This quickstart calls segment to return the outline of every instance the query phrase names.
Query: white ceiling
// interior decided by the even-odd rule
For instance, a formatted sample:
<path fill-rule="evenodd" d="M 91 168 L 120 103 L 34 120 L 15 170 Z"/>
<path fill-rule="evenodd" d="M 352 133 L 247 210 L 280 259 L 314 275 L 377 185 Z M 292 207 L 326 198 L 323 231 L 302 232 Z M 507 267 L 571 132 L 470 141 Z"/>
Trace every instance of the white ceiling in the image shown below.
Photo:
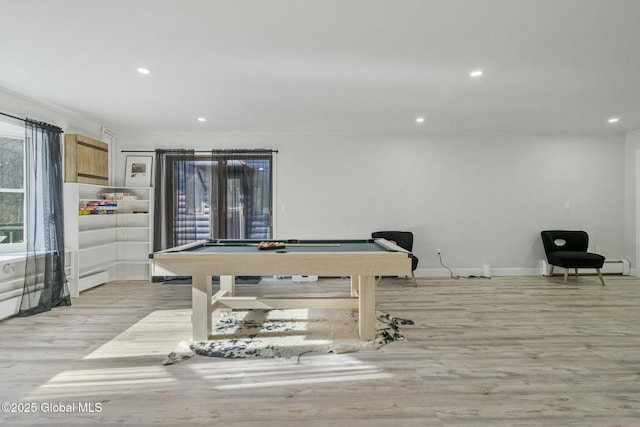
<path fill-rule="evenodd" d="M 602 132 L 640 129 L 640 0 L 25 0 L 0 0 L 0 87 L 93 118 L 116 132 L 169 131 L 323 133 L 360 132 Z M 470 79 L 467 74 L 477 67 L 485 71 L 482 79 Z M 135 69 L 146 65 L 152 73 L 143 77 Z M 621 117 L 618 125 L 607 124 L 608 117 Z M 415 116 L 426 117 L 422 125 L 414 123 Z M 207 117 L 207 123 L 197 123 L 197 116 Z"/>

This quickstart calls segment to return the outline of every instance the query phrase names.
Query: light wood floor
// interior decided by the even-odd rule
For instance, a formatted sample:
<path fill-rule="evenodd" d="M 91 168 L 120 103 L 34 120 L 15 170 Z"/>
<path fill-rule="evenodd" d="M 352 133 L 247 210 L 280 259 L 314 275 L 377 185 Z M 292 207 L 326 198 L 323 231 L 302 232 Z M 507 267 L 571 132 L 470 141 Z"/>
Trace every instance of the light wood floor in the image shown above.
<path fill-rule="evenodd" d="M 402 327 L 407 340 L 386 345 L 375 351 L 336 355 L 304 355 L 298 365 L 272 360 L 227 360 L 197 357 L 173 366 L 162 366 L 161 361 L 181 340 L 189 337 L 190 286 L 150 284 L 145 282 L 113 283 L 84 292 L 73 305 L 29 318 L 13 318 L 0 322 L 0 393 L 2 402 L 36 403 L 37 413 L 0 413 L 0 426 L 57 425 L 286 426 L 640 426 L 640 279 L 607 275 L 607 287 L 601 287 L 596 276 L 572 277 L 566 286 L 559 275 L 553 278 L 540 277 L 477 279 L 418 279 L 417 289 L 400 279 L 385 278 L 377 291 L 378 310 L 414 320 L 416 325 Z M 348 281 L 325 279 L 313 284 L 240 285 L 240 292 L 280 293 L 323 290 L 348 293 Z M 73 413 L 44 413 L 43 406 L 74 402 Z M 101 412 L 79 413 L 80 404 L 88 404 Z"/>

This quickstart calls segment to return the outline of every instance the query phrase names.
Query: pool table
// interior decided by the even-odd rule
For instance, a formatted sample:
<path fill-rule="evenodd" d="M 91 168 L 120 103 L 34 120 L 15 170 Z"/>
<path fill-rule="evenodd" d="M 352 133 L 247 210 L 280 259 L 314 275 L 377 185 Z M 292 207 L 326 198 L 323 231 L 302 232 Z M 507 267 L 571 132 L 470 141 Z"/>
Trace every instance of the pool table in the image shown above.
<path fill-rule="evenodd" d="M 359 313 L 359 336 L 361 340 L 375 339 L 376 330 L 375 299 L 375 276 L 388 275 L 411 275 L 411 257 L 409 252 L 384 239 L 341 240 L 337 239 L 307 240 L 284 240 L 270 241 L 226 239 L 222 240 L 200 241 L 153 253 L 151 258 L 152 274 L 156 276 L 192 276 L 192 323 L 194 340 L 208 340 L 212 330 L 212 311 L 218 308 L 243 309 L 330 308 L 346 308 L 357 309 Z M 235 295 L 235 276 L 289 276 L 293 275 L 342 276 L 351 276 L 350 297 L 240 297 Z M 213 296 L 211 276 L 220 276 L 220 290 Z M 275 248 L 261 249 L 260 243 L 282 243 Z"/>

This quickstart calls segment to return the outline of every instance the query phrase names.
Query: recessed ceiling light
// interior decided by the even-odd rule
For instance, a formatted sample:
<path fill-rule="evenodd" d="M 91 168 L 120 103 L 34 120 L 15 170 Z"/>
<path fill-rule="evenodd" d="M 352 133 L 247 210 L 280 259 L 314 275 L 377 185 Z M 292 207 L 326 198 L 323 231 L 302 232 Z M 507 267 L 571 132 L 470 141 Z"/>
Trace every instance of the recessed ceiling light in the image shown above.
<path fill-rule="evenodd" d="M 609 119 L 608 118 L 608 123 L 613 124 L 618 123 L 620 119 L 617 117 L 613 117 Z"/>
<path fill-rule="evenodd" d="M 473 78 L 477 78 L 482 76 L 483 75 L 483 71 L 478 69 L 479 70 L 474 70 L 469 73 L 469 77 Z"/>
<path fill-rule="evenodd" d="M 150 74 L 150 70 L 147 68 L 141 67 L 136 70 L 141 74 L 147 75 Z"/>
<path fill-rule="evenodd" d="M 198 117 L 197 121 L 198 120 L 200 122 L 206 122 L 206 118 L 202 117 Z"/>
<path fill-rule="evenodd" d="M 423 123 L 425 120 L 425 118 L 423 117 L 417 117 L 415 120 L 416 123 Z"/>

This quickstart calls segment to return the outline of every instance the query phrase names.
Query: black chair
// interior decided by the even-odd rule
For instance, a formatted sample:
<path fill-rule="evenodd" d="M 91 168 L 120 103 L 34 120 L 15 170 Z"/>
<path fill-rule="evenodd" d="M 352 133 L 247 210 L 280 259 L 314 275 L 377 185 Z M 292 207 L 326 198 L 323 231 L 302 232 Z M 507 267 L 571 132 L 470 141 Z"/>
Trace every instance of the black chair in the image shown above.
<path fill-rule="evenodd" d="M 541 231 L 541 235 L 547 259 L 551 267 L 549 275 L 553 275 L 553 270 L 554 266 L 564 267 L 564 283 L 567 284 L 568 272 L 570 268 L 574 268 L 576 279 L 578 276 L 578 268 L 594 268 L 603 286 L 605 285 L 600 269 L 602 268 L 605 260 L 604 256 L 587 251 L 589 239 L 587 232 L 583 231 L 553 230 Z"/>
<path fill-rule="evenodd" d="M 378 231 L 372 233 L 371 236 L 373 239 L 382 238 L 388 240 L 411 253 L 413 249 L 413 233 L 406 231 Z M 415 255 L 411 254 L 412 260 L 411 276 L 415 287 L 417 287 L 417 284 L 414 272 L 417 267 L 419 259 Z M 377 284 L 379 284 L 382 277 L 380 277 Z"/>

